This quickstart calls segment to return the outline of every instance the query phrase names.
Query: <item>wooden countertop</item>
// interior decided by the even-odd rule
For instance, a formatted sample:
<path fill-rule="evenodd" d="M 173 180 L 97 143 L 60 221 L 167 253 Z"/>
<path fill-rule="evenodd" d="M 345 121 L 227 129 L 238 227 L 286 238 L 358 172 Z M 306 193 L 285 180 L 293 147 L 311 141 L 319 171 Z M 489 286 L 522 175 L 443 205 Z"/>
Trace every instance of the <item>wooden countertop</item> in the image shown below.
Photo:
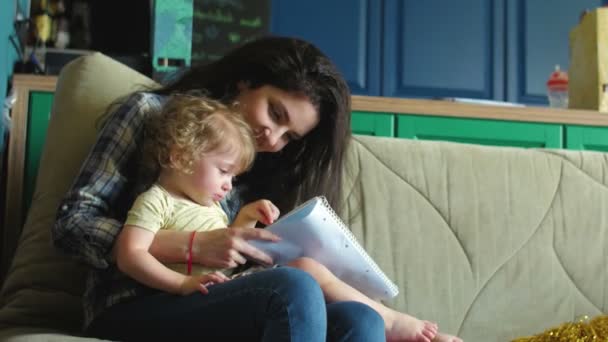
<path fill-rule="evenodd" d="M 365 96 L 353 95 L 352 100 L 352 108 L 356 111 L 362 111 L 409 114 L 486 119 L 563 124 L 568 124 L 592 126 L 608 126 L 608 113 L 601 113 L 597 111 L 586 110 L 560 109 L 533 106 L 519 107 L 462 103 L 449 101 Z M 32 89 L 53 91 L 57 80 L 57 76 L 44 76 L 20 74 L 15 74 L 13 78 L 13 84 Z"/>
<path fill-rule="evenodd" d="M 14 74 L 12 80 L 13 86 L 17 86 L 39 90 L 50 91 L 54 91 L 57 81 L 58 77 L 56 76 L 41 75 L 21 74 Z"/>
<path fill-rule="evenodd" d="M 363 96 L 352 96 L 352 107 L 354 111 L 362 111 L 409 114 L 487 119 L 549 123 L 594 126 L 608 126 L 608 113 L 601 113 L 597 111 L 566 109 L 556 109 L 545 107 L 528 106 L 524 107 L 473 104 L 448 101 L 381 97 Z"/>

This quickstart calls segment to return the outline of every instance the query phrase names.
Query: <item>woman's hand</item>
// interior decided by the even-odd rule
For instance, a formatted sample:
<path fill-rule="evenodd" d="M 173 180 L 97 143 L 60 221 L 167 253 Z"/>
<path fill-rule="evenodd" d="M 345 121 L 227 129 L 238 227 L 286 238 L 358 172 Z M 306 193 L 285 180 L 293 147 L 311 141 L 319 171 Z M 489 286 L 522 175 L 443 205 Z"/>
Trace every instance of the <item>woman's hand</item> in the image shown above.
<path fill-rule="evenodd" d="M 233 268 L 246 262 L 248 257 L 260 262 L 270 265 L 274 262 L 270 256 L 248 243 L 248 240 L 261 240 L 275 242 L 280 241 L 279 237 L 269 231 L 263 229 L 234 227 L 236 228 L 215 229 L 210 231 L 196 233 L 193 245 L 193 257 L 196 263 L 209 267 L 220 268 Z"/>
<path fill-rule="evenodd" d="M 214 284 L 222 283 L 229 280 L 227 276 L 220 272 L 211 273 L 200 275 L 190 276 L 186 276 L 183 282 L 180 287 L 180 291 L 179 291 L 181 295 L 188 295 L 197 291 L 207 295 L 208 291 L 207 286 Z"/>
<path fill-rule="evenodd" d="M 280 212 L 278 208 L 269 200 L 262 199 L 248 204 L 242 207 L 233 223 L 234 226 L 254 228 L 258 221 L 268 225 L 272 224 L 279 216 Z"/>

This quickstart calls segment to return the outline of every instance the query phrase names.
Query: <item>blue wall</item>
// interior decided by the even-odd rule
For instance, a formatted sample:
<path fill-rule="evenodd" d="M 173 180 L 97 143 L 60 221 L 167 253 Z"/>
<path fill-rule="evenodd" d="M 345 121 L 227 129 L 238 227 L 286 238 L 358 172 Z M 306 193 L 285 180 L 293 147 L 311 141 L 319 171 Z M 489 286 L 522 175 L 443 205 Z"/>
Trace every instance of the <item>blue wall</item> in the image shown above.
<path fill-rule="evenodd" d="M 4 100 L 7 90 L 7 83 L 12 74 L 13 64 L 18 58 L 18 54 L 9 39 L 10 35 L 14 32 L 13 28 L 13 24 L 16 11 L 16 4 L 19 2 L 26 15 L 29 16 L 29 0 L 1 0 L 0 3 L 0 99 Z"/>
<path fill-rule="evenodd" d="M 0 3 L 0 96 L 3 100 L 7 90 L 8 70 L 9 72 L 11 63 L 8 61 L 13 59 L 14 50 L 10 44 L 9 37 L 12 32 L 12 27 L 15 10 L 15 3 L 12 1 L 4 1 Z"/>

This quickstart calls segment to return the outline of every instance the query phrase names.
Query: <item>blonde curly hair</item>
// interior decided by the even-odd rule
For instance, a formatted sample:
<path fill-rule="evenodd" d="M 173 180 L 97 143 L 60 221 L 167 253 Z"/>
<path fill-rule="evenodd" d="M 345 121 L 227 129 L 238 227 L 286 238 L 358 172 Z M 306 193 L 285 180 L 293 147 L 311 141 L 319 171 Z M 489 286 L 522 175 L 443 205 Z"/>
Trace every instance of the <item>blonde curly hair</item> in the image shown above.
<path fill-rule="evenodd" d="M 146 122 L 144 137 L 144 165 L 158 171 L 162 168 L 174 168 L 186 173 L 193 173 L 192 165 L 205 154 L 220 149 L 224 151 L 235 151 L 239 154 L 236 174 L 247 171 L 253 163 L 255 156 L 255 142 L 251 129 L 235 106 L 227 106 L 219 102 L 200 95 L 182 94 L 173 94 L 167 101 L 159 114 L 151 116 Z"/>

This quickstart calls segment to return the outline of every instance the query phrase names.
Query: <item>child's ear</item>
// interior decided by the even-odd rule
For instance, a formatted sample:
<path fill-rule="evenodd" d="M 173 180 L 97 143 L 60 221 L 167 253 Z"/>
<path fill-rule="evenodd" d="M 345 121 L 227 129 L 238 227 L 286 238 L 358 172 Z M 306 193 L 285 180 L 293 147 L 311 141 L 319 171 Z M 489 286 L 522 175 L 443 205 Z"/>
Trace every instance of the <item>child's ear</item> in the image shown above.
<path fill-rule="evenodd" d="M 184 151 L 180 150 L 172 150 L 169 156 L 169 167 L 180 172 L 187 174 L 193 174 L 193 161 Z M 183 158 L 186 157 L 186 159 Z"/>
<path fill-rule="evenodd" d="M 169 163 L 170 168 L 179 170 L 183 168 L 183 165 L 181 165 L 181 153 L 175 149 L 172 149 L 169 155 Z"/>

